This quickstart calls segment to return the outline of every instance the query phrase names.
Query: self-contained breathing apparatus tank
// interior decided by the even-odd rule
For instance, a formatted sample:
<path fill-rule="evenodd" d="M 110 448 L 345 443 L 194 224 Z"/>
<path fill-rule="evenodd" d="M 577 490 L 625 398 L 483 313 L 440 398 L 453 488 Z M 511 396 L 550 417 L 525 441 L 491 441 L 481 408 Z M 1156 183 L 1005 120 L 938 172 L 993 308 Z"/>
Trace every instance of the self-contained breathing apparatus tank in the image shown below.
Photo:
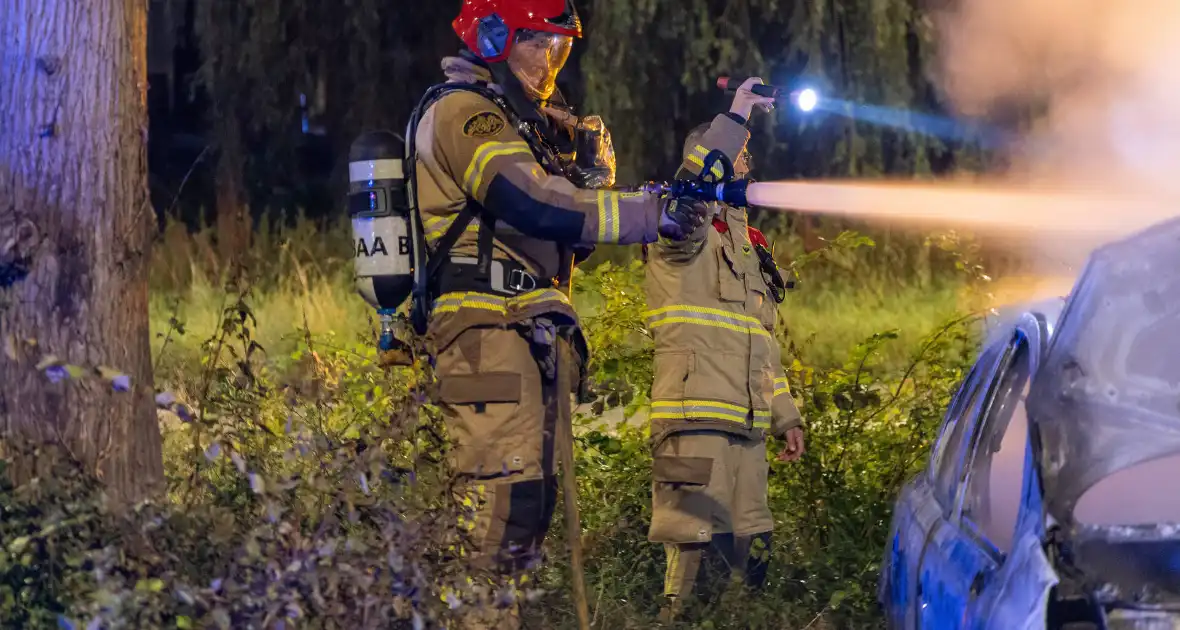
<path fill-rule="evenodd" d="M 396 364 L 408 364 L 409 345 L 394 334 L 396 312 L 412 297 L 407 319 L 414 333 L 421 335 L 426 332 L 430 306 L 429 282 L 432 271 L 427 264 L 427 250 L 414 187 L 415 157 L 415 137 L 418 123 L 426 109 L 442 95 L 453 90 L 474 91 L 494 102 L 499 102 L 499 96 L 474 86 L 444 84 L 430 88 L 412 114 L 404 140 L 390 131 L 367 132 L 358 137 L 350 147 L 348 204 L 354 242 L 354 262 L 357 292 L 378 312 L 381 323 L 380 350 L 384 353 L 398 351 L 404 358 L 392 360 Z M 611 187 L 615 190 L 643 191 L 666 196 L 692 198 L 704 201 L 720 201 L 737 206 L 746 206 L 746 181 L 734 181 L 733 166 L 721 151 L 712 151 L 704 160 L 704 167 L 698 179 L 651 183 L 635 188 Z M 441 240 L 446 241 L 451 231 L 464 226 L 456 222 Z"/>
<path fill-rule="evenodd" d="M 349 186 L 348 205 L 354 240 L 354 262 L 357 291 L 377 311 L 381 321 L 380 350 L 387 351 L 406 348 L 406 344 L 395 337 L 393 327 L 395 313 L 411 295 L 415 284 L 415 271 L 421 268 L 420 227 L 411 206 L 407 178 L 404 141 L 391 131 L 376 131 L 363 134 L 354 141 L 349 152 Z"/>

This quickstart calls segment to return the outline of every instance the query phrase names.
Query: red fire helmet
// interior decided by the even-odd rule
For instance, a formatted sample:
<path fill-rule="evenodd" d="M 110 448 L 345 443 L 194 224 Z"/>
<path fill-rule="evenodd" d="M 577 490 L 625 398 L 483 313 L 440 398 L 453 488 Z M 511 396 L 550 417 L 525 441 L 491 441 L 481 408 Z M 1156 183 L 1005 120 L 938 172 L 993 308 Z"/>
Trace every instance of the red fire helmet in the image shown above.
<path fill-rule="evenodd" d="M 523 29 L 579 38 L 582 34 L 581 23 L 571 0 L 464 0 L 459 16 L 452 23 L 453 29 L 470 50 L 485 61 L 496 62 L 506 60 L 519 29 Z"/>

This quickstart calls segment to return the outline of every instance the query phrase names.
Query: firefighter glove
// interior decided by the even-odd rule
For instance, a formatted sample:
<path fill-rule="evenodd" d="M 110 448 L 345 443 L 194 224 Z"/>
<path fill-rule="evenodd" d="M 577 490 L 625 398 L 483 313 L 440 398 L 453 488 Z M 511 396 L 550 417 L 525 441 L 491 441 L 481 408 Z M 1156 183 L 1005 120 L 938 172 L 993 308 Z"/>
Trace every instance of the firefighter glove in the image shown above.
<path fill-rule="evenodd" d="M 658 230 L 661 237 L 673 240 L 684 240 L 703 226 L 708 220 L 710 213 L 710 208 L 708 203 L 688 198 L 669 199 L 661 216 Z"/>
<path fill-rule="evenodd" d="M 748 121 L 755 107 L 768 112 L 774 108 L 775 98 L 759 96 L 751 91 L 753 86 L 763 84 L 762 78 L 750 77 L 737 90 L 729 112 L 740 117 L 744 120 Z"/>
<path fill-rule="evenodd" d="M 545 382 L 553 381 L 557 374 L 557 330 L 553 321 L 544 317 L 533 320 L 533 328 L 531 332 L 530 345 L 534 358 L 537 362 Z"/>

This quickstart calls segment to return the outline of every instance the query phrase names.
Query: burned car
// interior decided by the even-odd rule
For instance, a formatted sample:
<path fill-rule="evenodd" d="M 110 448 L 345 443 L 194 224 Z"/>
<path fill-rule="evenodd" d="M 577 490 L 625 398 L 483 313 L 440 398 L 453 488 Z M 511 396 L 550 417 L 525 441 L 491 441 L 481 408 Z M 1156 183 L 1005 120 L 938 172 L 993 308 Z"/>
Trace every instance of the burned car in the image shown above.
<path fill-rule="evenodd" d="M 1096 250 L 1067 299 L 1049 300 L 1008 315 L 991 331 L 977 361 L 949 406 L 926 469 L 904 486 L 897 502 L 882 565 L 878 597 L 891 628 L 1019 630 L 1048 628 L 1130 630 L 1180 629 L 1180 493 L 1173 484 L 1180 480 L 1180 220 Z"/>

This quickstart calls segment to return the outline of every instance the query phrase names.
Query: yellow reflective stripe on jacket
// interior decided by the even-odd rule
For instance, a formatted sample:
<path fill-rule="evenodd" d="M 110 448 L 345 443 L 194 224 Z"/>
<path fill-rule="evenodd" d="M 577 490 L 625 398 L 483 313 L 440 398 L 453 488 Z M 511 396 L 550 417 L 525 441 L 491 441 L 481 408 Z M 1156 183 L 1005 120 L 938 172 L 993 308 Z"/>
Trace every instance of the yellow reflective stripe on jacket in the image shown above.
<path fill-rule="evenodd" d="M 479 146 L 474 153 L 464 176 L 464 187 L 467 194 L 474 198 L 483 181 L 484 171 L 492 159 L 500 156 L 525 153 L 532 154 L 531 150 L 525 141 L 514 141 L 512 142 L 487 142 Z"/>
<path fill-rule="evenodd" d="M 704 158 L 708 155 L 709 151 L 707 148 L 701 145 L 696 145 L 687 156 L 687 160 L 703 169 L 704 165 Z M 724 171 L 719 163 L 714 163 L 709 171 L 716 177 L 720 178 L 724 176 Z"/>
<path fill-rule="evenodd" d="M 752 317 L 720 309 L 687 305 L 672 305 L 644 312 L 645 318 L 651 328 L 672 324 L 691 324 L 726 329 L 731 331 L 758 335 L 769 338 L 770 334 L 757 318 Z"/>
<path fill-rule="evenodd" d="M 536 304 L 555 301 L 569 304 L 568 297 L 561 291 L 549 288 L 531 291 L 511 298 L 507 298 L 486 293 L 472 292 L 450 292 L 442 295 L 435 301 L 434 312 L 439 313 L 453 313 L 462 308 L 471 308 L 494 311 L 506 315 L 508 308 L 525 307 Z"/>
<path fill-rule="evenodd" d="M 428 244 L 432 244 L 443 236 L 457 218 L 458 214 L 445 217 L 433 216 L 425 218 L 423 222 L 424 232 L 424 237 Z M 479 222 L 473 219 L 463 231 L 467 233 L 477 233 L 479 228 Z"/>
<path fill-rule="evenodd" d="M 790 395 L 790 389 L 786 377 L 779 377 L 774 379 L 773 397 L 777 397 L 781 395 Z"/>
<path fill-rule="evenodd" d="M 678 401 L 653 401 L 650 419 L 700 419 L 725 420 L 743 424 L 750 418 L 751 410 L 747 407 L 716 401 L 700 400 L 682 400 Z M 752 410 L 755 426 L 769 426 L 771 414 L 770 410 Z"/>
<path fill-rule="evenodd" d="M 438 313 L 456 312 L 461 308 L 473 308 L 497 312 L 506 315 L 506 302 L 505 298 L 487 294 L 472 292 L 452 292 L 441 295 L 435 302 L 434 311 Z"/>
<path fill-rule="evenodd" d="M 510 305 L 516 307 L 522 307 L 544 302 L 553 301 L 558 301 L 569 304 L 569 300 L 566 294 L 554 288 L 545 288 L 536 290 L 514 297 L 509 300 Z"/>
<path fill-rule="evenodd" d="M 618 243 L 620 230 L 619 219 L 619 193 L 602 190 L 598 190 L 597 195 L 598 223 L 598 241 L 604 243 Z"/>

